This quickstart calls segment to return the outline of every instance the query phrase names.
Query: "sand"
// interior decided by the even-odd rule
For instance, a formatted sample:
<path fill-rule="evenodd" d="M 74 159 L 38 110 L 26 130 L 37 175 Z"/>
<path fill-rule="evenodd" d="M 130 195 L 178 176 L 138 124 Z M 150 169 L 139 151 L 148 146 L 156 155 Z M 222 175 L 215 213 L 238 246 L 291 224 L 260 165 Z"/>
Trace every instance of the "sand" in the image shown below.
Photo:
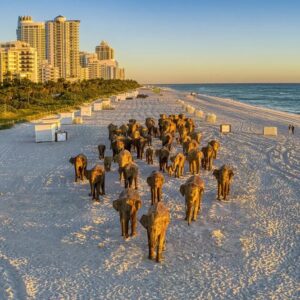
<path fill-rule="evenodd" d="M 69 141 L 60 143 L 34 143 L 34 124 L 25 123 L 8 130 L 0 131 L 0 299 L 296 299 L 299 285 L 299 253 L 300 129 L 300 116 L 251 106 L 230 100 L 202 95 L 193 101 L 180 92 L 164 91 L 161 97 L 146 91 L 151 96 L 146 99 L 124 101 L 117 104 L 116 110 L 95 112 L 91 117 L 85 117 L 83 125 L 66 125 L 62 127 L 69 132 Z M 131 118 L 143 122 L 146 117 L 158 118 L 160 113 L 181 113 L 182 109 L 176 99 L 181 99 L 199 110 L 217 115 L 217 124 L 209 124 L 197 118 L 197 126 L 203 133 L 203 146 L 211 139 L 220 139 L 221 149 L 213 167 L 219 167 L 225 163 L 233 167 L 235 175 L 229 202 L 216 201 L 216 182 L 210 171 L 200 171 L 206 185 L 201 214 L 189 227 L 184 219 L 184 199 L 179 192 L 179 186 L 189 177 L 187 164 L 185 176 L 181 179 L 171 178 L 167 175 L 163 191 L 163 198 L 171 213 L 171 222 L 168 229 L 166 250 L 161 264 L 148 260 L 147 236 L 144 228 L 138 223 L 137 236 L 126 241 L 122 240 L 118 214 L 112 207 L 112 203 L 124 187 L 119 184 L 116 163 L 106 177 L 106 194 L 98 204 L 90 200 L 88 182 L 74 183 L 74 168 L 68 161 L 70 157 L 80 153 L 87 154 L 89 169 L 98 162 L 97 145 L 104 142 L 109 150 L 107 126 L 111 121 L 119 125 Z M 136 160 L 140 169 L 139 187 L 143 205 L 139 212 L 139 217 L 146 213 L 150 204 L 150 191 L 145 180 L 152 171 L 158 169 L 157 159 L 154 166 L 148 166 L 145 161 Z M 264 126 L 278 126 L 278 137 L 264 137 L 262 131 Z M 221 123 L 232 124 L 232 133 L 222 136 L 218 130 Z M 292 122 L 296 128 L 296 135 L 288 135 L 287 125 Z M 161 143 L 156 139 L 153 143 L 157 149 Z M 173 152 L 182 149 L 174 147 Z"/>

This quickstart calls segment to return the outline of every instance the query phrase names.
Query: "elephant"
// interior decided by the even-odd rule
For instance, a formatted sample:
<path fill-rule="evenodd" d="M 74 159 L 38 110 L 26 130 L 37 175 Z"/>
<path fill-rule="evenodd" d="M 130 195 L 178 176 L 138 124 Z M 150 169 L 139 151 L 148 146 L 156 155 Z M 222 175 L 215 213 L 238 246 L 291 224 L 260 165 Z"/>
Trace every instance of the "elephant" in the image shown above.
<path fill-rule="evenodd" d="M 213 158 L 216 159 L 217 157 L 217 153 L 220 147 L 220 143 L 217 141 L 215 140 L 213 140 L 209 142 L 209 146 L 210 144 L 213 148 Z"/>
<path fill-rule="evenodd" d="M 165 114 L 160 114 L 160 118 L 158 120 L 159 131 L 162 132 L 163 121 L 167 118 L 167 115 Z"/>
<path fill-rule="evenodd" d="M 186 119 L 185 127 L 187 128 L 189 133 L 192 133 L 194 131 L 195 125 L 193 119 L 189 118 Z"/>
<path fill-rule="evenodd" d="M 120 216 L 121 230 L 122 235 L 125 239 L 129 237 L 129 221 L 131 224 L 131 236 L 136 235 L 137 219 L 137 211 L 141 208 L 142 204 L 139 194 L 137 191 L 130 189 L 126 189 L 121 192 L 118 199 L 113 201 L 113 208 L 118 211 Z"/>
<path fill-rule="evenodd" d="M 162 130 L 160 130 L 164 133 L 170 133 L 173 137 L 176 131 L 176 125 L 171 119 L 167 118 L 162 121 Z"/>
<path fill-rule="evenodd" d="M 147 164 L 151 164 L 152 166 L 153 162 L 153 158 L 154 152 L 153 148 L 149 147 L 146 149 L 146 160 Z"/>
<path fill-rule="evenodd" d="M 148 146 L 152 146 L 152 135 L 148 134 L 146 138 L 147 142 L 147 144 Z"/>
<path fill-rule="evenodd" d="M 150 118 L 146 118 L 145 123 L 146 126 L 148 130 L 148 133 L 151 137 L 153 134 L 153 130 L 156 124 L 154 118 L 148 117 Z"/>
<path fill-rule="evenodd" d="M 217 179 L 218 185 L 218 200 L 221 200 L 221 195 L 225 201 L 230 192 L 230 186 L 233 180 L 234 173 L 232 169 L 228 166 L 227 165 L 223 165 L 219 170 L 214 170 L 213 173 L 214 177 Z"/>
<path fill-rule="evenodd" d="M 130 162 L 123 168 L 125 185 L 125 188 L 131 188 L 133 187 L 133 183 L 135 184 L 135 188 L 137 191 L 138 187 L 138 167 L 136 163 Z"/>
<path fill-rule="evenodd" d="M 114 136 L 114 132 L 118 129 L 118 126 L 111 123 L 108 125 L 109 136 L 109 140 L 112 140 L 113 134 Z"/>
<path fill-rule="evenodd" d="M 119 175 L 120 181 L 121 183 L 123 176 L 124 178 L 124 167 L 129 163 L 133 162 L 132 156 L 130 152 L 127 150 L 122 150 L 119 154 L 114 157 L 114 161 L 118 162 L 119 168 Z"/>
<path fill-rule="evenodd" d="M 172 168 L 175 174 L 175 177 L 180 178 L 182 175 L 183 177 L 184 170 L 184 166 L 186 158 L 185 157 L 183 153 L 179 153 L 172 157 L 170 159 L 173 164 L 172 163 Z"/>
<path fill-rule="evenodd" d="M 197 216 L 201 208 L 202 197 L 203 195 L 205 185 L 198 175 L 194 175 L 189 178 L 185 183 L 180 186 L 180 191 L 181 195 L 185 197 L 186 211 L 186 215 L 185 220 L 189 221 L 188 222 L 188 225 L 190 225 L 191 221 L 195 221 L 197 220 Z"/>
<path fill-rule="evenodd" d="M 208 144 L 206 147 L 202 147 L 201 152 L 202 150 L 203 155 L 202 162 L 201 160 L 202 167 L 206 170 L 211 171 L 212 169 L 213 163 L 213 159 L 214 151 L 212 146 Z"/>
<path fill-rule="evenodd" d="M 104 158 L 106 147 L 104 144 L 100 144 L 101 145 L 98 145 L 99 157 L 100 161 L 102 159 L 104 159 Z"/>
<path fill-rule="evenodd" d="M 70 158 L 69 162 L 74 165 L 75 171 L 75 181 L 76 183 L 79 177 L 82 180 L 84 180 L 84 173 L 86 169 L 87 165 L 87 158 L 84 154 L 80 154 L 78 155 Z"/>
<path fill-rule="evenodd" d="M 142 126 L 139 128 L 140 135 L 145 138 L 147 138 L 148 134 L 148 129 Z"/>
<path fill-rule="evenodd" d="M 198 149 L 194 149 L 189 152 L 188 151 L 187 159 L 189 163 L 189 170 L 193 175 L 195 174 L 199 174 L 200 172 L 201 162 L 203 158 L 203 153 Z"/>
<path fill-rule="evenodd" d="M 111 171 L 111 167 L 112 161 L 113 158 L 110 156 L 105 156 L 104 159 L 104 167 L 106 172 Z"/>
<path fill-rule="evenodd" d="M 159 165 L 160 171 L 161 171 L 165 172 L 168 165 L 168 161 L 170 153 L 169 149 L 165 147 L 162 148 L 155 151 L 155 155 L 159 158 Z"/>
<path fill-rule="evenodd" d="M 126 137 L 128 134 L 128 126 L 126 124 L 122 124 L 119 128 L 121 131 L 122 135 Z"/>
<path fill-rule="evenodd" d="M 133 138 L 137 138 L 135 134 L 137 131 L 140 134 L 138 130 L 139 130 L 140 124 L 136 122 L 132 123 L 129 123 L 128 126 L 128 134 Z"/>
<path fill-rule="evenodd" d="M 124 149 L 129 150 L 127 151 L 131 152 L 131 149 L 133 141 L 132 138 L 131 138 L 127 136 L 126 138 L 125 136 L 124 143 Z"/>
<path fill-rule="evenodd" d="M 118 139 L 113 140 L 111 144 L 112 151 L 113 153 L 113 157 L 120 153 L 123 149 L 124 151 L 125 145 L 122 139 L 120 138 L 116 138 Z"/>
<path fill-rule="evenodd" d="M 160 132 L 159 127 L 155 126 L 153 128 L 153 135 L 156 139 L 157 138 L 160 136 Z"/>
<path fill-rule="evenodd" d="M 144 151 L 145 147 L 147 143 L 147 139 L 146 139 L 143 137 L 139 137 L 135 142 L 137 153 L 137 158 L 139 159 L 143 159 Z"/>
<path fill-rule="evenodd" d="M 194 132 L 196 131 L 192 132 L 188 135 L 190 136 L 192 140 L 195 140 L 199 145 L 200 143 L 202 138 L 202 134 L 199 132 Z"/>
<path fill-rule="evenodd" d="M 174 174 L 174 170 L 172 165 L 168 165 L 166 168 L 168 174 L 171 178 Z"/>
<path fill-rule="evenodd" d="M 148 211 L 147 215 L 143 215 L 140 220 L 140 222 L 145 229 L 147 229 L 148 242 L 149 254 L 149 259 L 153 259 L 155 256 L 155 249 L 156 251 L 156 262 L 160 262 L 162 258 L 162 251 L 165 250 L 165 243 L 166 233 L 168 226 L 170 222 L 170 214 L 167 208 L 162 202 L 158 202 L 151 206 Z"/>
<path fill-rule="evenodd" d="M 105 195 L 105 171 L 104 167 L 100 165 L 96 165 L 95 167 L 90 170 L 85 170 L 85 175 L 88 180 L 89 180 L 90 186 L 91 191 L 89 195 L 93 197 L 93 200 L 99 201 L 99 195 Z"/>
<path fill-rule="evenodd" d="M 196 149 L 199 147 L 199 143 L 198 145 L 197 141 L 193 140 L 189 141 L 187 138 L 187 142 L 186 140 L 183 144 L 183 152 L 186 156 L 191 150 Z"/>
<path fill-rule="evenodd" d="M 162 187 L 165 181 L 164 177 L 162 173 L 158 171 L 153 171 L 149 177 L 147 177 L 147 183 L 150 187 L 151 191 L 151 205 L 152 205 L 157 202 L 160 202 L 162 197 Z"/>
<path fill-rule="evenodd" d="M 170 150 L 173 140 L 173 137 L 171 133 L 163 133 L 162 136 L 162 147 L 166 147 Z"/>

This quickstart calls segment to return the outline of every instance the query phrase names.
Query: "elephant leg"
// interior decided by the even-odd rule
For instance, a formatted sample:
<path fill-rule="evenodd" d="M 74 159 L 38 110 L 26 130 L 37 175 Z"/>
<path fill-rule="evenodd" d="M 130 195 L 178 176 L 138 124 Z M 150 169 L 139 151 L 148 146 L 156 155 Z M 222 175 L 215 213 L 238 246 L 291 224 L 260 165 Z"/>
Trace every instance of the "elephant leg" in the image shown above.
<path fill-rule="evenodd" d="M 104 175 L 101 183 L 102 195 L 105 195 L 105 177 Z"/>
<path fill-rule="evenodd" d="M 225 183 L 224 188 L 224 200 L 226 200 L 228 193 L 228 183 Z"/>
<path fill-rule="evenodd" d="M 91 180 L 89 181 L 90 185 L 90 191 L 89 196 L 92 196 L 93 194 L 93 184 Z"/>
<path fill-rule="evenodd" d="M 77 178 L 79 178 L 78 170 L 77 170 L 76 166 L 74 166 L 75 172 L 75 182 L 77 182 Z"/>
<path fill-rule="evenodd" d="M 136 191 L 138 188 L 138 178 L 136 175 L 134 178 L 135 186 Z"/>
<path fill-rule="evenodd" d="M 125 221 L 125 238 L 128 238 L 129 236 L 129 232 L 128 234 L 129 228 L 129 224 L 130 218 L 126 216 Z"/>
<path fill-rule="evenodd" d="M 152 241 L 151 236 L 151 235 L 148 231 L 148 239 L 149 253 L 149 257 L 147 258 L 152 259 L 154 258 L 155 251 L 154 250 L 154 241 Z"/>
<path fill-rule="evenodd" d="M 221 189 L 221 185 L 222 184 L 218 183 L 218 195 L 217 199 L 220 200 L 221 200 L 221 191 L 222 187 Z"/>
<path fill-rule="evenodd" d="M 199 200 L 198 198 L 196 202 L 195 202 L 193 214 L 193 221 L 196 221 L 197 219 L 199 208 Z"/>
<path fill-rule="evenodd" d="M 212 169 L 212 162 L 213 158 L 211 157 L 209 160 L 209 165 L 208 170 L 211 171 Z"/>
<path fill-rule="evenodd" d="M 162 199 L 162 188 L 161 187 L 157 189 L 157 197 L 159 203 Z"/>
<path fill-rule="evenodd" d="M 98 201 L 100 201 L 99 197 L 100 193 L 100 191 L 101 183 L 99 182 L 95 184 L 96 190 L 96 195 L 95 199 Z"/>
<path fill-rule="evenodd" d="M 156 257 L 156 261 L 159 262 L 160 262 L 162 258 L 162 254 L 164 243 L 164 239 L 162 234 L 161 233 L 158 237 L 157 248 Z"/>
<path fill-rule="evenodd" d="M 125 219 L 121 217 L 121 214 L 120 216 L 121 230 L 121 235 L 124 236 L 125 236 Z"/>
<path fill-rule="evenodd" d="M 151 188 L 151 205 L 155 204 L 154 203 L 154 201 L 155 193 L 154 195 L 155 192 L 153 188 Z"/>
<path fill-rule="evenodd" d="M 136 212 L 134 212 L 133 214 L 132 212 L 131 219 L 131 236 L 135 236 L 136 234 L 137 220 L 136 222 L 137 216 Z"/>

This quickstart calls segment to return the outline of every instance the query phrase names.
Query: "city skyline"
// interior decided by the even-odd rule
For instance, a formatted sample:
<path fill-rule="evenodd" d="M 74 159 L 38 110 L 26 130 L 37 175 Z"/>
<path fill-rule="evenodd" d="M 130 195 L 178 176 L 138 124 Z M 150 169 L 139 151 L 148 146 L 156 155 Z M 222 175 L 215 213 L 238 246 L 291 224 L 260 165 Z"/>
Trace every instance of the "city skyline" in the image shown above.
<path fill-rule="evenodd" d="M 127 71 L 127 78 L 135 79 L 142 83 L 190 83 L 281 82 L 300 82 L 300 40 L 296 38 L 300 22 L 298 16 L 300 9 L 300 4 L 295 1 L 265 1 L 261 3 L 255 0 L 250 3 L 239 3 L 242 1 L 214 1 L 210 4 L 205 1 L 166 1 L 162 3 L 155 1 L 148 2 L 138 5 L 138 1 L 103 3 L 96 1 L 65 1 L 61 3 L 55 0 L 46 8 L 46 1 L 28 1 L 24 3 L 14 0 L 9 3 L 2 4 L 2 11 L 5 11 L 0 21 L 0 42 L 12 41 L 16 40 L 15 30 L 18 16 L 31 15 L 36 22 L 51 20 L 56 16 L 61 14 L 70 19 L 77 19 L 81 21 L 80 36 L 80 51 L 94 52 L 94 48 L 99 41 L 106 40 L 118 50 L 118 58 Z"/>

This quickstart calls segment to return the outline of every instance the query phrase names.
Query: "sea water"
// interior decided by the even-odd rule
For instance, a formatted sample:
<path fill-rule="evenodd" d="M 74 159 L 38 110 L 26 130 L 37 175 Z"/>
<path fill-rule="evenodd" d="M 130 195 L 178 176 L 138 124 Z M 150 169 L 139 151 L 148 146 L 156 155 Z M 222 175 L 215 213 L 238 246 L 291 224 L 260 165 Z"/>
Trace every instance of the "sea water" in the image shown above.
<path fill-rule="evenodd" d="M 257 106 L 261 106 L 291 113 L 300 114 L 300 84 L 162 84 L 157 86 L 172 88 L 179 91 L 192 92 L 225 98 L 228 98 L 242 102 Z"/>

